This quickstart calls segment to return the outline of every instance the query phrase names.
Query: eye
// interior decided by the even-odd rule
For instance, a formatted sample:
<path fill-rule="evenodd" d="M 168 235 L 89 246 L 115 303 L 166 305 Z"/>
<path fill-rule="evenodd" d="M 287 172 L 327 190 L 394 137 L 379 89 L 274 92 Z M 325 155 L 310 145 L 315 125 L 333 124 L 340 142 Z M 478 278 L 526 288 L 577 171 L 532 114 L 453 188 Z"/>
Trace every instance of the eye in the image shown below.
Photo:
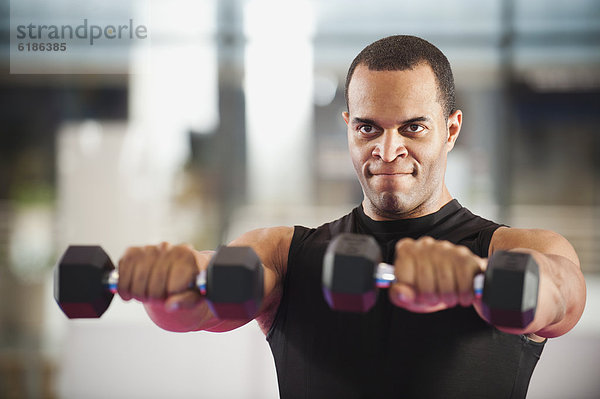
<path fill-rule="evenodd" d="M 372 135 L 376 133 L 377 133 L 377 129 L 371 125 L 360 125 L 357 130 L 361 133 L 367 135 Z"/>
<path fill-rule="evenodd" d="M 406 131 L 407 131 L 410 133 L 420 133 L 424 131 L 425 129 L 424 127 L 418 124 L 411 124 L 406 127 Z"/>

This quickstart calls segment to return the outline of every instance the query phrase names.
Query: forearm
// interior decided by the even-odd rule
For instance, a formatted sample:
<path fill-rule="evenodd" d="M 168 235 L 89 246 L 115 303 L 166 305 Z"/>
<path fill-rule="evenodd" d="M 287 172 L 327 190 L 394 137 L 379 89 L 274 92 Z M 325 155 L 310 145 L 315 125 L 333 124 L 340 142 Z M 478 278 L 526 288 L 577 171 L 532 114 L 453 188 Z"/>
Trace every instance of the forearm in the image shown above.
<path fill-rule="evenodd" d="M 251 317 L 239 319 L 228 318 L 220 319 L 214 315 L 206 300 L 202 298 L 197 290 L 184 290 L 167 296 L 164 300 L 146 302 L 145 307 L 147 312 L 152 321 L 158 326 L 168 331 L 181 332 L 195 331 L 226 332 L 240 327 L 251 321 Z M 247 233 L 230 243 L 230 247 L 242 246 L 253 248 L 262 263 L 264 274 L 264 295 L 260 308 L 254 318 L 262 325 L 265 320 L 269 320 L 270 315 L 276 308 L 281 291 L 281 285 L 282 271 L 287 261 L 287 254 L 294 228 L 281 228 L 258 229 Z M 194 251 L 198 270 L 204 269 L 213 255 L 212 251 Z M 175 278 L 175 274 L 170 274 L 169 278 Z"/>
<path fill-rule="evenodd" d="M 550 338 L 559 336 L 564 334 L 574 327 L 582 314 L 585 303 L 585 295 L 586 289 L 584 280 L 579 266 L 564 256 L 552 254 L 545 254 L 535 250 L 524 248 L 517 248 L 512 251 L 530 253 L 539 265 L 540 277 L 537 308 L 535 317 L 531 324 L 522 330 L 517 330 L 498 327 L 501 331 L 520 334 L 534 334 L 541 337 Z"/>
<path fill-rule="evenodd" d="M 221 321 L 214 316 L 205 300 L 201 298 L 200 293 L 193 290 L 188 290 L 170 295 L 163 300 L 155 300 L 144 303 L 145 310 L 152 321 L 158 326 L 168 331 L 177 332 L 184 332 L 206 330 L 218 325 Z M 211 258 L 215 255 L 215 251 L 198 251 L 192 249 L 195 260 L 195 267 L 198 271 L 205 268 Z"/>
<path fill-rule="evenodd" d="M 155 302 L 143 304 L 149 317 L 156 325 L 165 330 L 175 332 L 184 332 L 206 330 L 210 330 L 218 325 L 223 321 L 216 318 L 210 310 L 206 301 L 193 308 L 189 309 L 170 310 L 165 302 Z"/>

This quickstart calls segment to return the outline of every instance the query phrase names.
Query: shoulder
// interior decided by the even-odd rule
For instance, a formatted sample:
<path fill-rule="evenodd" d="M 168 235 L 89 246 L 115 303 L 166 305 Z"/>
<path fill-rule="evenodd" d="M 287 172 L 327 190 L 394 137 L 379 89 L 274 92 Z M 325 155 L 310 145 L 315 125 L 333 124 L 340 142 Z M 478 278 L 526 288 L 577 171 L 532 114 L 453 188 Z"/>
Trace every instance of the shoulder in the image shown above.
<path fill-rule="evenodd" d="M 291 244 L 295 229 L 294 227 L 286 226 L 279 226 L 277 227 L 271 227 L 256 229 L 245 233 L 230 243 L 231 246 L 250 246 L 256 251 L 264 266 L 272 269 L 280 273 L 284 272 L 285 266 L 287 262 L 287 254 Z"/>
<path fill-rule="evenodd" d="M 237 242 L 248 241 L 255 243 L 260 242 L 267 241 L 267 243 L 279 243 L 286 240 L 291 240 L 295 228 L 290 226 L 278 226 L 276 227 L 270 227 L 260 228 L 253 230 L 247 232 L 242 235 L 233 241 L 232 240 L 232 244 Z"/>
<path fill-rule="evenodd" d="M 539 229 L 525 229 L 504 227 L 500 227 L 494 233 L 490 245 L 490 254 L 497 250 L 526 249 L 532 249 L 545 254 L 562 256 L 568 259 L 574 263 L 579 265 L 579 259 L 573 247 L 566 238 L 555 232 L 549 230 Z"/>

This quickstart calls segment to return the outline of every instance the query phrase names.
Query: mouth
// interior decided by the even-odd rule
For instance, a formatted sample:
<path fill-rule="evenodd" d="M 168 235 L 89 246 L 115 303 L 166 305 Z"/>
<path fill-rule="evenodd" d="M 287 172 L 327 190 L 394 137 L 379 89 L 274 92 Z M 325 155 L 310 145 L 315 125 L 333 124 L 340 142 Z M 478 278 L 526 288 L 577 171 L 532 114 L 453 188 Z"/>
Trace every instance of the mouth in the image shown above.
<path fill-rule="evenodd" d="M 376 172 L 369 171 L 370 176 L 393 177 L 414 176 L 414 171 L 410 170 L 412 171 L 374 171 Z"/>
<path fill-rule="evenodd" d="M 372 173 L 373 176 L 396 176 L 407 175 L 411 175 L 414 173 L 410 172 L 396 172 L 392 173 Z"/>
<path fill-rule="evenodd" d="M 416 165 L 411 162 L 397 163 L 367 162 L 363 166 L 363 176 L 367 179 L 372 179 L 391 182 L 396 181 L 403 181 L 411 177 L 416 178 L 418 170 Z"/>

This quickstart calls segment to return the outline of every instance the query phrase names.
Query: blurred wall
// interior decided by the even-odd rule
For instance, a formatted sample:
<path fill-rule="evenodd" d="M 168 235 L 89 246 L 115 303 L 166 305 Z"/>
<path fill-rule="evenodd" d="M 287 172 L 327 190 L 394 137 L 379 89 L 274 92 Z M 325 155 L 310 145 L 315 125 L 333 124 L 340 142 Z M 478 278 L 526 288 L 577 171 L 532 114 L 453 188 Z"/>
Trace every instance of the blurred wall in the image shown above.
<path fill-rule="evenodd" d="M 599 392 L 597 351 L 600 347 L 600 278 L 600 139 L 598 134 L 600 81 L 600 2 L 592 0 L 554 1 L 529 0 L 377 1 L 314 1 L 220 0 L 56 1 L 50 6 L 40 1 L 1 1 L 0 146 L 0 398 L 182 397 L 278 397 L 274 367 L 266 342 L 254 323 L 230 334 L 171 334 L 154 327 L 140 305 L 116 300 L 102 320 L 68 322 L 52 299 L 52 267 L 69 243 L 102 244 L 115 261 L 127 246 L 167 241 L 192 243 L 196 248 L 213 248 L 252 228 L 282 224 L 314 226 L 345 214 L 363 197 L 347 155 L 343 89 L 345 74 L 354 56 L 368 43 L 390 34 L 415 34 L 433 42 L 448 56 L 455 73 L 458 105 L 464 111 L 464 124 L 458 144 L 450 155 L 447 178 L 452 194 L 476 213 L 516 227 L 550 228 L 566 236 L 578 251 L 588 284 L 588 304 L 582 321 L 570 334 L 549 342 L 532 380 L 529 397 L 592 398 Z M 147 27 L 148 38 L 124 44 L 99 39 L 95 47 L 73 42 L 68 58 L 17 51 L 16 25 L 38 20 L 79 25 L 84 19 L 102 25 L 131 20 Z"/>

